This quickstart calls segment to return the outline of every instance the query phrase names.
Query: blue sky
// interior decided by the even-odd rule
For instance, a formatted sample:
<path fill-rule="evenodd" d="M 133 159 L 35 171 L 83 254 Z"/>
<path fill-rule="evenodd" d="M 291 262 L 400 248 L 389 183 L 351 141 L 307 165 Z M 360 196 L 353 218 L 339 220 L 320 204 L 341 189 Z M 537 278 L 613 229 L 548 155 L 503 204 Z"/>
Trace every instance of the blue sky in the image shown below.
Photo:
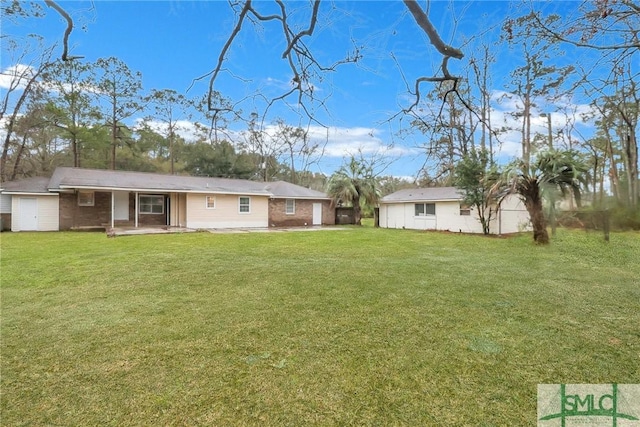
<path fill-rule="evenodd" d="M 417 77 L 434 75 L 442 59 L 428 42 L 400 1 L 338 1 L 322 3 L 317 30 L 307 42 L 319 60 L 328 64 L 340 59 L 353 48 L 350 39 L 363 47 L 363 60 L 357 65 L 344 65 L 314 86 L 317 96 L 326 99 L 326 109 L 316 109 L 317 118 L 327 129 L 314 125 L 310 130 L 318 137 L 328 135 L 325 156 L 317 169 L 328 174 L 341 164 L 344 156 L 360 150 L 366 153 L 384 153 L 393 162 L 385 172 L 398 176 L 415 176 L 426 158 L 420 146 L 425 140 L 420 134 L 402 138 L 397 135 L 401 125 L 398 121 L 386 122 L 389 117 L 411 103 L 405 80 L 411 84 Z M 226 1 L 61 1 L 61 5 L 73 15 L 76 27 L 70 38 L 71 54 L 82 56 L 91 61 L 104 57 L 115 56 L 126 62 L 130 69 L 142 72 L 144 89 L 173 89 L 192 97 L 204 95 L 209 80 L 193 81 L 212 70 L 222 47 L 235 23 L 234 17 Z M 285 62 L 280 58 L 285 44 L 273 23 L 261 27 L 246 25 L 232 47 L 225 66 L 233 73 L 223 73 L 214 88 L 235 101 L 246 99 L 240 106 L 246 114 L 254 108 L 261 113 L 265 104 L 255 97 L 245 98 L 258 92 L 267 96 L 276 96 L 286 90 L 292 75 Z M 449 62 L 452 74 L 462 71 L 479 40 L 495 41 L 503 17 L 519 13 L 512 3 L 504 1 L 431 1 L 429 15 L 445 41 L 464 50 L 466 58 Z M 14 34 L 38 33 L 49 42 L 60 41 L 66 24 L 52 11 L 47 9 L 47 16 L 15 27 L 9 22 L 3 21 L 3 32 Z M 496 96 L 505 92 L 504 79 L 509 70 L 521 61 L 517 51 L 502 47 L 497 50 L 499 59 L 493 79 Z M 307 126 L 308 120 L 298 111 L 292 98 L 289 106 L 281 104 L 271 109 L 267 121 L 282 118 L 290 124 Z M 506 135 L 499 154 L 505 159 L 515 156 L 520 142 Z M 557 2 L 546 5 L 561 11 L 572 10 L 574 2 Z M 538 118 L 535 122 L 535 130 L 546 133 L 546 119 Z M 267 14 L 272 6 L 270 2 L 257 1 L 255 5 Z M 498 107 L 501 118 L 514 107 L 507 102 Z M 16 64 L 8 63 L 10 56 L 3 52 L 2 71 Z M 291 7 L 307 11 L 308 2 L 293 2 Z M 238 123 L 230 126 L 240 132 L 245 126 Z M 422 85 L 425 92 L 431 87 Z M 393 149 L 384 148 L 393 143 Z"/>

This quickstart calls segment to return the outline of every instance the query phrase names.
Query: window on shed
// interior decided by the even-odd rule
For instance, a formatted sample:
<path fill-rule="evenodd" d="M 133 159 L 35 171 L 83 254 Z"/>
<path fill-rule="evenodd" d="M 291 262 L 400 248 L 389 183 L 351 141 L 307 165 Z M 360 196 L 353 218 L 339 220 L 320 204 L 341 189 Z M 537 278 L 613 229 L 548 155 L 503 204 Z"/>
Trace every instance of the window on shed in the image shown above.
<path fill-rule="evenodd" d="M 285 213 L 291 215 L 291 214 L 295 214 L 295 200 L 293 199 L 286 199 L 285 209 Z"/>
<path fill-rule="evenodd" d="M 242 196 L 240 197 L 239 198 L 239 212 L 242 213 L 250 213 L 250 197 Z"/>
<path fill-rule="evenodd" d="M 95 195 L 94 191 L 78 191 L 78 206 L 94 206 L 95 202 Z"/>
<path fill-rule="evenodd" d="M 215 209 L 215 197 L 213 196 L 206 196 L 206 208 L 209 209 Z"/>
<path fill-rule="evenodd" d="M 435 215 L 435 204 L 433 203 L 416 203 L 415 206 L 415 216 L 428 216 Z"/>
<path fill-rule="evenodd" d="M 469 205 L 463 202 L 461 202 L 460 205 L 460 215 L 463 216 L 470 216 L 471 214 L 471 205 Z"/>
<path fill-rule="evenodd" d="M 139 195 L 139 210 L 141 214 L 164 214 L 164 195 Z"/>

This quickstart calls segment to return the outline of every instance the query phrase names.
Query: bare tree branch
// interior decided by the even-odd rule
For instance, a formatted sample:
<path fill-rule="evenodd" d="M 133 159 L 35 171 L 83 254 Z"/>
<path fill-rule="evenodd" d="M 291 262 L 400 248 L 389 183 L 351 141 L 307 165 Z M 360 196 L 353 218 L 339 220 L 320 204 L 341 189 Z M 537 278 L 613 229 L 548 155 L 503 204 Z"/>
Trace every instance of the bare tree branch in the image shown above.
<path fill-rule="evenodd" d="M 554 39 L 561 42 L 570 44 L 575 46 L 607 51 L 610 50 L 636 49 L 640 49 L 640 42 L 633 42 L 626 44 L 602 45 L 597 45 L 595 44 L 572 40 L 566 37 L 560 33 L 552 29 L 541 20 L 538 13 L 534 12 L 531 14 L 539 27 L 545 33 Z"/>
<path fill-rule="evenodd" d="M 52 8 L 58 12 L 67 22 L 67 26 L 64 33 L 63 40 L 63 52 L 61 57 L 63 61 L 83 58 L 79 56 L 68 57 L 68 40 L 70 35 L 73 30 L 73 21 L 69 14 L 53 0 L 45 0 L 46 5 Z"/>
<path fill-rule="evenodd" d="M 216 78 L 221 69 L 225 59 L 226 54 L 234 40 L 237 35 L 240 31 L 247 13 L 248 13 L 251 8 L 251 0 L 246 0 L 245 4 L 242 10 L 239 15 L 237 23 L 228 39 L 220 53 L 217 64 L 212 73 L 211 78 L 209 83 L 209 87 L 208 108 L 212 109 L 212 105 L 213 86 Z"/>
<path fill-rule="evenodd" d="M 428 36 L 430 41 L 438 51 L 441 54 L 446 57 L 452 57 L 457 59 L 461 59 L 465 56 L 460 50 L 444 43 L 437 31 L 430 21 L 428 17 L 421 7 L 418 4 L 416 0 L 403 0 L 409 10 L 418 24 Z"/>
<path fill-rule="evenodd" d="M 289 53 L 294 47 L 297 42 L 304 36 L 308 36 L 312 35 L 315 28 L 319 8 L 321 0 L 315 0 L 313 6 L 312 15 L 310 19 L 310 24 L 307 30 L 302 31 L 295 35 L 293 39 L 290 41 L 288 46 L 284 53 L 283 52 L 282 59 L 289 55 Z"/>

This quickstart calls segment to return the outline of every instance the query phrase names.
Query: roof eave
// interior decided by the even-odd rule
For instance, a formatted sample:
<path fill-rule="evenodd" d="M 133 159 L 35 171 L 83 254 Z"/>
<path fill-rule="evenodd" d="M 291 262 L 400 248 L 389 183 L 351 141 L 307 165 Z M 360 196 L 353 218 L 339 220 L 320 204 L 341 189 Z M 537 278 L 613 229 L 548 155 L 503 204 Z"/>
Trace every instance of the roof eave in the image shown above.
<path fill-rule="evenodd" d="M 304 196 L 295 196 L 271 195 L 272 200 L 273 199 L 286 199 L 307 200 L 332 200 L 332 198 L 330 197 L 324 197 Z"/>
<path fill-rule="evenodd" d="M 76 189 L 81 190 L 106 191 L 119 191 L 138 192 L 161 193 L 185 193 L 208 194 L 245 195 L 271 197 L 272 193 L 250 191 L 246 192 L 234 191 L 227 191 L 204 189 L 173 189 L 151 188 L 110 187 L 102 186 L 69 185 L 60 185 L 59 190 L 72 190 Z M 59 189 L 49 189 L 52 191 L 56 191 Z"/>
<path fill-rule="evenodd" d="M 1 192 L 2 194 L 13 195 L 20 195 L 41 196 L 57 196 L 57 194 L 56 193 L 44 192 L 40 192 L 20 191 L 6 191 L 6 190 Z"/>
<path fill-rule="evenodd" d="M 429 199 L 422 199 L 424 198 L 412 199 L 393 200 L 387 201 L 381 200 L 379 204 L 405 203 L 422 202 L 435 202 L 456 201 L 460 201 L 464 199 L 461 197 L 459 198 L 451 198 Z"/>

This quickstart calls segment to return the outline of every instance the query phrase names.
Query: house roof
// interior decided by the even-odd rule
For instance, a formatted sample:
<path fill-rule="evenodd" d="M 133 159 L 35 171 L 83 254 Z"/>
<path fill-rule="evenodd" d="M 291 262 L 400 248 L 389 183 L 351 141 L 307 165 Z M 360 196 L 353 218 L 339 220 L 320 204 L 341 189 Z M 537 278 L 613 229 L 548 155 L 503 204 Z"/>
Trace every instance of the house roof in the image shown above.
<path fill-rule="evenodd" d="M 0 190 L 4 194 L 48 194 L 48 184 L 50 179 L 46 177 L 30 177 L 32 178 L 27 178 L 17 181 L 10 181 L 3 183 Z"/>
<path fill-rule="evenodd" d="M 82 188 L 87 189 L 122 190 L 136 191 L 183 192 L 215 193 L 234 194 L 271 195 L 264 188 L 264 183 L 243 180 L 220 178 L 198 177 L 139 172 L 89 169 L 61 167 L 55 170 L 49 185 L 51 191 Z"/>
<path fill-rule="evenodd" d="M 270 192 L 275 198 L 286 198 L 309 199 L 329 199 L 330 197 L 325 193 L 303 187 L 283 181 L 267 182 L 266 190 Z"/>
<path fill-rule="evenodd" d="M 99 190 L 111 191 L 115 190 L 149 192 L 184 192 L 220 194 L 255 195 L 269 197 L 320 199 L 329 197 L 324 193 L 281 181 L 275 182 L 260 182 L 238 179 L 199 177 L 140 172 L 105 170 L 63 167 L 58 167 L 50 178 L 43 177 L 4 183 L 3 193 L 16 192 L 42 193 L 47 194 L 76 189 Z"/>
<path fill-rule="evenodd" d="M 386 196 L 381 199 L 380 203 L 384 204 L 393 203 L 427 201 L 438 201 L 461 200 L 464 198 L 458 189 L 454 187 L 427 187 L 429 188 L 408 189 L 400 190 Z"/>

